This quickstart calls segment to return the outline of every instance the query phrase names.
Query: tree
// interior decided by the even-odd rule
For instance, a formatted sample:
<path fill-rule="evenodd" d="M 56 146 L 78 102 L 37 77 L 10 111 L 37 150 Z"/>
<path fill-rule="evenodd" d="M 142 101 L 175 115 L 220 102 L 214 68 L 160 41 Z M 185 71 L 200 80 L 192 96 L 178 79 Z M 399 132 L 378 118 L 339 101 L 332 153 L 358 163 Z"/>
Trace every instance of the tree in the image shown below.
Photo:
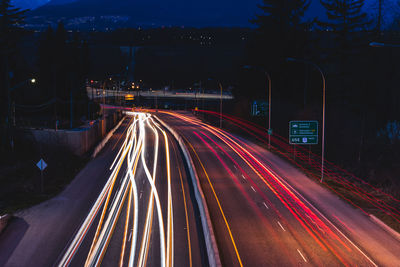
<path fill-rule="evenodd" d="M 348 54 L 353 52 L 354 48 L 358 46 L 359 35 L 358 33 L 367 28 L 370 23 L 367 18 L 367 14 L 362 11 L 364 4 L 364 0 L 320 0 L 321 4 L 325 7 L 328 20 L 328 22 L 322 22 L 318 21 L 318 25 L 322 27 L 326 30 L 333 32 L 334 37 L 338 51 L 334 51 L 335 55 L 338 52 L 343 60 Z"/>
<path fill-rule="evenodd" d="M 259 47 L 261 51 L 268 51 L 266 57 L 267 59 L 276 58 L 271 63 L 271 65 L 275 65 L 276 61 L 282 61 L 285 57 L 292 56 L 297 56 L 304 52 L 305 40 L 306 31 L 310 23 L 304 20 L 304 15 L 311 2 L 310 0 L 263 0 L 263 3 L 259 7 L 263 13 L 255 16 L 257 17 L 252 22 L 258 26 L 258 31 L 257 42 L 263 47 Z"/>
<path fill-rule="evenodd" d="M 10 4 L 10 0 L 0 0 L 0 107 L 0 125 L 7 125 L 8 128 L 0 129 L 1 134 L 3 135 L 2 140 L 8 140 L 7 136 L 9 132 L 11 108 L 10 85 L 10 79 L 12 75 L 12 70 L 10 67 L 10 62 L 13 62 L 12 57 L 15 53 L 20 31 L 19 25 L 23 21 L 26 10 L 20 10 L 19 8 L 15 8 Z M 3 123 L 4 119 L 6 123 Z"/>
<path fill-rule="evenodd" d="M 88 99 L 85 85 L 89 69 L 89 48 L 88 43 L 81 40 L 78 34 L 68 35 L 61 21 L 54 32 L 50 26 L 42 35 L 38 48 L 38 60 L 37 64 L 39 68 L 39 81 L 41 89 L 40 101 L 55 99 L 55 103 L 52 115 L 48 114 L 54 121 L 58 120 L 62 122 L 67 120 L 79 118 L 88 115 Z"/>

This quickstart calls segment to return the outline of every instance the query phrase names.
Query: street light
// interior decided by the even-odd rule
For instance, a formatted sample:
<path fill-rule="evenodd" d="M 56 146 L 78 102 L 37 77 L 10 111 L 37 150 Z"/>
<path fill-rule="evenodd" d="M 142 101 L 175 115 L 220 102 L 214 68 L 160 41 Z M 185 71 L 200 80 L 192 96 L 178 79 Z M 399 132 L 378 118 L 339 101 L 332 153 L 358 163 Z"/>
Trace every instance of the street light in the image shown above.
<path fill-rule="evenodd" d="M 220 82 L 214 78 L 208 78 L 208 81 L 214 80 L 219 83 L 218 84 L 218 85 L 220 89 L 220 122 L 219 124 L 221 129 L 222 127 L 222 111 L 223 105 L 222 98 L 223 88 L 221 82 Z"/>
<path fill-rule="evenodd" d="M 271 99 L 272 91 L 272 87 L 271 78 L 269 74 L 266 70 L 257 68 L 253 66 L 245 65 L 247 66 L 243 66 L 243 68 L 248 69 L 255 69 L 262 70 L 265 74 L 268 80 L 268 90 L 269 106 L 269 110 L 268 130 L 268 148 L 270 151 L 271 147 L 271 113 L 272 97 Z"/>
<path fill-rule="evenodd" d="M 220 91 L 220 127 L 222 130 L 222 96 L 223 88 L 221 83 L 219 83 Z"/>
<path fill-rule="evenodd" d="M 320 72 L 322 78 L 323 84 L 323 116 L 322 135 L 322 153 L 321 172 L 321 178 L 320 182 L 322 183 L 323 182 L 324 174 L 324 170 L 325 150 L 325 115 L 326 95 L 326 79 L 324 74 L 320 67 L 314 63 L 310 61 L 299 59 L 291 58 L 287 58 L 286 61 L 289 62 L 300 62 L 312 65 L 313 66 Z"/>

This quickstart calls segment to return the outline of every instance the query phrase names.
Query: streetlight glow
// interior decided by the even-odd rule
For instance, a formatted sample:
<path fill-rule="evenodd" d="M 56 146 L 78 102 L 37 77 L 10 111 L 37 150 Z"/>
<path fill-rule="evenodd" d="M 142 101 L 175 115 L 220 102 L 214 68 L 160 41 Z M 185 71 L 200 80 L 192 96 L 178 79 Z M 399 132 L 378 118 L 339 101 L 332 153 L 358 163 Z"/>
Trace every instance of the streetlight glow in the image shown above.
<path fill-rule="evenodd" d="M 32 84 L 36 83 L 36 79 L 34 78 L 33 77 L 30 81 L 32 82 L 30 83 L 34 83 Z"/>

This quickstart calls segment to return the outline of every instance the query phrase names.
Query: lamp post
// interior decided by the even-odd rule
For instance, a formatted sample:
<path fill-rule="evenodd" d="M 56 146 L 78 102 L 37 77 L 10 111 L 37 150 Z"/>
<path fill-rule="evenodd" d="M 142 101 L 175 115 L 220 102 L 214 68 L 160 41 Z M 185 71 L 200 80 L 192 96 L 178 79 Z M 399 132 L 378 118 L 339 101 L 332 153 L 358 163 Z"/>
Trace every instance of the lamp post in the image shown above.
<path fill-rule="evenodd" d="M 264 72 L 267 78 L 268 82 L 268 97 L 269 105 L 268 103 L 269 108 L 268 115 L 268 148 L 270 151 L 271 147 L 271 118 L 272 96 L 272 85 L 271 78 L 269 72 L 263 69 L 259 69 L 260 70 Z M 258 69 L 258 68 L 252 66 L 246 65 L 247 66 L 243 66 L 243 68 L 248 69 Z"/>
<path fill-rule="evenodd" d="M 322 78 L 323 84 L 323 98 L 322 102 L 323 108 L 323 115 L 322 136 L 322 149 L 321 170 L 321 178 L 320 182 L 322 183 L 324 178 L 324 170 L 325 150 L 325 119 L 326 99 L 326 79 L 324 74 L 320 67 L 314 63 L 310 61 L 300 59 L 290 58 L 286 58 L 287 62 L 300 62 L 314 66 L 320 73 Z"/>
<path fill-rule="evenodd" d="M 220 127 L 222 130 L 222 106 L 223 108 L 222 101 L 222 96 L 223 88 L 221 83 L 219 83 L 220 91 Z"/>
<path fill-rule="evenodd" d="M 222 117 L 223 101 L 222 103 L 223 99 L 222 100 L 223 92 L 223 87 L 221 83 L 217 79 L 213 78 L 208 78 L 208 81 L 212 81 L 213 80 L 217 82 L 220 89 L 220 118 L 219 127 L 222 128 Z M 204 104 L 203 102 L 203 107 L 204 105 Z M 204 97 L 203 100 L 204 101 Z M 204 107 L 202 108 L 204 109 Z"/>

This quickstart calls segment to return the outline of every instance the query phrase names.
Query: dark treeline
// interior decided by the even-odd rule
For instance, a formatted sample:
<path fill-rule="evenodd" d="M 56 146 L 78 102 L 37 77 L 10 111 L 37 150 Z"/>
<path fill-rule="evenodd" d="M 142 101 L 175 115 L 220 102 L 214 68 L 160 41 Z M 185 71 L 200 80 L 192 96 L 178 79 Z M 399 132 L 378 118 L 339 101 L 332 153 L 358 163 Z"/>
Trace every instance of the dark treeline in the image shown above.
<path fill-rule="evenodd" d="M 86 92 L 86 80 L 90 70 L 89 48 L 88 43 L 75 33 L 68 33 L 61 22 L 56 29 L 48 28 L 43 34 L 25 30 L 20 27 L 24 19 L 25 11 L 13 7 L 8 0 L 0 0 L 0 55 L 1 59 L 0 74 L 0 94 L 1 108 L 0 112 L 1 130 L 1 150 L 13 149 L 17 126 L 33 126 L 55 128 L 67 128 L 79 126 L 87 119 L 94 118 L 99 110 L 98 105 L 90 104 Z"/>
<path fill-rule="evenodd" d="M 378 183 L 385 185 L 400 184 L 397 176 L 400 171 L 399 161 L 400 131 L 400 92 L 397 87 L 400 80 L 400 49 L 393 47 L 371 47 L 370 42 L 378 42 L 390 44 L 400 44 L 400 34 L 395 30 L 398 20 L 386 30 L 382 30 L 381 24 L 363 12 L 364 0 L 348 0 L 344 1 L 326 0 L 319 1 L 325 8 L 327 15 L 327 21 L 306 21 L 304 14 L 310 4 L 310 0 L 264 0 L 260 8 L 260 14 L 254 19 L 257 29 L 252 40 L 248 43 L 247 56 L 245 63 L 269 72 L 272 78 L 272 114 L 273 128 L 280 134 L 288 136 L 288 121 L 293 120 L 317 120 L 322 122 L 322 79 L 318 69 L 311 64 L 290 61 L 286 58 L 294 58 L 311 62 L 319 66 L 324 72 L 327 82 L 326 116 L 327 146 L 327 158 L 350 169 L 359 175 L 366 176 Z M 255 99 L 267 99 L 264 74 L 255 70 L 242 70 L 236 93 L 241 102 L 247 102 L 239 106 L 248 106 L 249 102 Z M 313 146 L 314 151 L 320 152 L 319 146 Z M 243 114 L 242 110 L 236 109 L 237 114 Z"/>

